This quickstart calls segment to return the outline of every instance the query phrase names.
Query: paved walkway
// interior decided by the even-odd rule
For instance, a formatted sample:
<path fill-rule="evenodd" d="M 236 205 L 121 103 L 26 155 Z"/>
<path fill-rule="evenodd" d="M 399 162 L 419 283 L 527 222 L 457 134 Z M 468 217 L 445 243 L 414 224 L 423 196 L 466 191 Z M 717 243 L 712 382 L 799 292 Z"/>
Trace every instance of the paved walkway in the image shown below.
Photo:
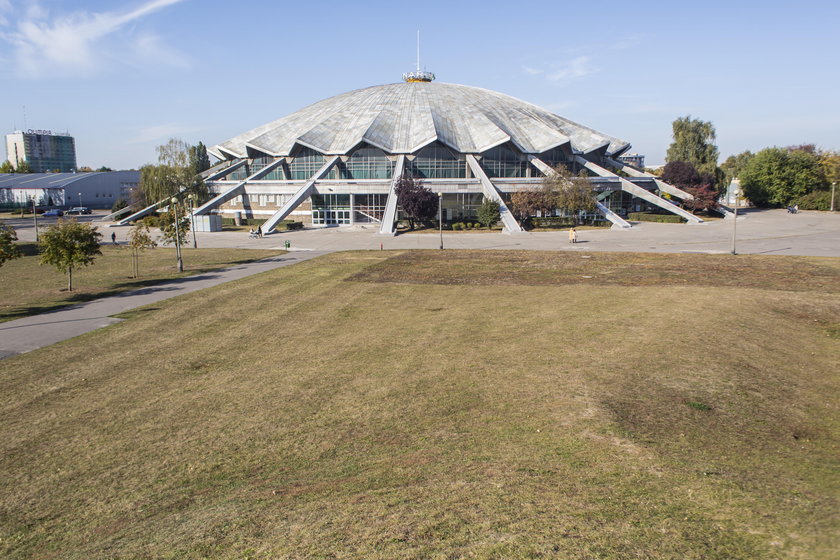
<path fill-rule="evenodd" d="M 0 358 L 32 350 L 117 322 L 111 315 L 144 305 L 308 259 L 330 252 L 348 250 L 406 249 L 438 249 L 441 241 L 439 234 L 404 234 L 394 237 L 377 236 L 375 228 L 329 228 L 280 233 L 252 240 L 246 232 L 197 233 L 198 247 L 282 248 L 287 240 L 291 242 L 292 252 L 279 257 L 174 281 L 49 313 L 0 324 Z M 450 249 L 495 249 L 658 252 L 727 253 L 731 252 L 734 220 L 726 219 L 696 225 L 640 223 L 629 230 L 580 230 L 577 244 L 569 245 L 567 231 L 508 235 L 498 233 L 443 233 L 443 245 Z M 742 254 L 765 254 L 840 257 L 840 213 L 804 212 L 792 215 L 783 210 L 749 210 L 737 220 L 737 253 Z M 30 220 L 8 220 L 18 232 L 19 239 L 33 241 L 35 236 Z M 109 240 L 112 232 L 117 233 L 117 242 L 124 243 L 130 227 L 103 228 L 103 240 Z"/>
<path fill-rule="evenodd" d="M 238 266 L 179 279 L 62 309 L 0 324 L 0 359 L 26 352 L 77 336 L 120 321 L 111 316 L 138 307 L 281 267 L 319 256 L 322 252 L 310 252 L 300 251 Z"/>

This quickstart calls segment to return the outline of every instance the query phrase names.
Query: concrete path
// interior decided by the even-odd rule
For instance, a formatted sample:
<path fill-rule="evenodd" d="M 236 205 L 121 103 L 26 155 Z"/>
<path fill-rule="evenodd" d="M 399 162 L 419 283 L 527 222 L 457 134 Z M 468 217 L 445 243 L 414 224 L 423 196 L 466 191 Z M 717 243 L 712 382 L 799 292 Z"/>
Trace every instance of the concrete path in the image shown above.
<path fill-rule="evenodd" d="M 121 321 L 111 316 L 128 310 L 262 272 L 293 264 L 319 256 L 324 253 L 300 251 L 234 267 L 183 278 L 66 308 L 0 324 L 0 359 L 49 345 Z"/>

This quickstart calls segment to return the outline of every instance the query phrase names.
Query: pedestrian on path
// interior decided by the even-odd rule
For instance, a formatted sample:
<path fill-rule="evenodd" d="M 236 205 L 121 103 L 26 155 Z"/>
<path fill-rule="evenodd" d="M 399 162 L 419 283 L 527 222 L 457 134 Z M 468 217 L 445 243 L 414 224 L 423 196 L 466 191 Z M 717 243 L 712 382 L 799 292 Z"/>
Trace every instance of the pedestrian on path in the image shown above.
<path fill-rule="evenodd" d="M 113 231 L 111 235 L 112 243 L 112 244 L 116 245 L 116 233 L 114 232 Z"/>
<path fill-rule="evenodd" d="M 262 238 L 263 237 L 262 232 L 261 225 L 258 225 L 257 232 L 257 236 L 258 238 Z"/>
<path fill-rule="evenodd" d="M 577 241 L 577 233 L 575 229 L 576 228 L 570 228 L 569 233 L 569 243 L 576 243 Z"/>

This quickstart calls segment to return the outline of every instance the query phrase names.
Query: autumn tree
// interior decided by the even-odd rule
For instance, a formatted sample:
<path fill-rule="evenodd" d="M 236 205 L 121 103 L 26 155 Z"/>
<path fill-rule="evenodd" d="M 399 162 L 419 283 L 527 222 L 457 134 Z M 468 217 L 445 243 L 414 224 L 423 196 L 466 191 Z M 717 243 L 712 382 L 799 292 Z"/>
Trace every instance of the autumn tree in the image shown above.
<path fill-rule="evenodd" d="M 21 252 L 17 245 L 14 243 L 17 239 L 16 231 L 12 227 L 7 225 L 0 221 L 0 266 L 7 261 L 21 257 Z"/>
<path fill-rule="evenodd" d="M 22 161 L 20 161 L 15 169 L 15 172 L 23 174 L 34 173 L 29 163 L 25 160 Z"/>
<path fill-rule="evenodd" d="M 395 187 L 395 192 L 400 205 L 409 218 L 410 229 L 414 229 L 415 221 L 428 221 L 434 218 L 438 211 L 440 202 L 438 196 L 415 179 L 411 175 L 405 174 L 397 180 Z"/>
<path fill-rule="evenodd" d="M 6 160 L 0 164 L 0 173 L 13 173 L 15 172 L 14 168 L 9 160 Z"/>
<path fill-rule="evenodd" d="M 514 192 L 511 196 L 511 200 L 510 209 L 517 220 L 524 225 L 528 224 L 530 218 L 538 213 L 546 210 L 551 204 L 542 189 L 525 189 Z"/>
<path fill-rule="evenodd" d="M 189 210 L 182 201 L 174 202 L 170 202 L 168 209 L 159 215 L 159 226 L 161 234 L 161 239 L 164 243 L 175 244 L 177 239 L 181 245 L 186 244 L 187 237 L 190 230 L 190 223 Z M 176 226 L 176 215 L 178 225 Z"/>
<path fill-rule="evenodd" d="M 41 264 L 49 264 L 68 275 L 68 291 L 72 291 L 72 276 L 74 268 L 93 264 L 97 255 L 101 255 L 100 244 L 101 235 L 93 224 L 85 223 L 80 223 L 73 219 L 69 220 L 59 219 L 57 223 L 46 230 L 40 237 Z"/>
<path fill-rule="evenodd" d="M 139 277 L 139 258 L 140 254 L 147 249 L 154 248 L 157 244 L 152 237 L 148 225 L 142 222 L 134 226 L 128 235 L 128 244 L 132 251 L 132 270 L 133 278 Z"/>
<path fill-rule="evenodd" d="M 196 177 L 195 166 L 203 164 L 197 152 L 195 156 L 190 155 L 194 152 L 191 146 L 182 140 L 173 137 L 165 144 L 157 147 L 158 159 L 158 165 L 146 165 L 140 168 L 140 182 L 132 200 L 140 205 L 145 206 L 167 199 L 178 194 L 188 192 L 196 194 L 199 200 L 204 200 L 207 196 L 207 187 L 200 179 Z M 203 154 L 206 158 L 206 147 Z"/>

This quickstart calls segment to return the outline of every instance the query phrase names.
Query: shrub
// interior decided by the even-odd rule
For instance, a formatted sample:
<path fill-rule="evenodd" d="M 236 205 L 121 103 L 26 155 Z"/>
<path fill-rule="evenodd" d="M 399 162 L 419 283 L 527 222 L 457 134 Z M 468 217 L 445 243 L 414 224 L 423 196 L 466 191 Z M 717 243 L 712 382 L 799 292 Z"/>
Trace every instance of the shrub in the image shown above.
<path fill-rule="evenodd" d="M 454 231 L 458 231 L 463 230 L 465 226 L 464 224 L 460 222 L 457 222 L 452 224 L 452 228 Z"/>
<path fill-rule="evenodd" d="M 142 218 L 137 222 L 144 224 L 150 228 L 156 228 L 160 227 L 160 216 L 155 214 L 151 214 Z"/>
<path fill-rule="evenodd" d="M 287 231 L 303 229 L 303 222 L 296 221 L 290 220 L 285 220 L 281 223 Z"/>
<path fill-rule="evenodd" d="M 531 223 L 533 227 L 540 228 L 564 228 L 574 226 L 574 218 L 570 217 L 544 217 L 542 218 L 531 218 Z"/>
<path fill-rule="evenodd" d="M 831 191 L 813 191 L 794 200 L 793 204 L 798 204 L 800 209 L 805 210 L 819 210 L 826 211 L 830 210 L 831 200 Z M 835 200 L 835 204 L 837 204 L 837 200 Z"/>
<path fill-rule="evenodd" d="M 672 214 L 653 214 L 644 212 L 628 213 L 628 219 L 632 221 L 641 221 L 663 223 L 681 223 L 685 220 L 679 216 Z"/>

